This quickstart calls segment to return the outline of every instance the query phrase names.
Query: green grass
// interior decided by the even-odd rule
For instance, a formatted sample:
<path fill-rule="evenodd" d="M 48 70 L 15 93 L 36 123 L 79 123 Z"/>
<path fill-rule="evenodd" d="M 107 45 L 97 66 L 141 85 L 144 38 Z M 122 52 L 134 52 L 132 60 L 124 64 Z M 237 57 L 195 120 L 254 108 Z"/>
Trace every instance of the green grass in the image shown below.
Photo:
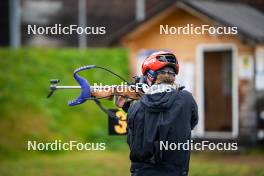
<path fill-rule="evenodd" d="M 64 141 L 72 140 L 85 141 L 111 141 L 113 148 L 123 144 L 125 139 L 124 137 L 109 137 L 107 129 L 107 119 L 105 114 L 91 101 L 75 107 L 68 107 L 67 101 L 76 98 L 79 94 L 79 90 L 65 90 L 56 92 L 54 96 L 49 99 L 46 98 L 48 92 L 49 80 L 53 78 L 57 78 L 61 80 L 61 85 L 77 85 L 72 75 L 74 69 L 84 65 L 94 64 L 106 67 L 118 73 L 124 77 L 128 78 L 127 52 L 123 49 L 89 49 L 85 50 L 73 49 L 38 49 L 28 48 L 15 50 L 3 48 L 0 51 L 0 132 L 1 136 L 0 141 L 0 157 L 11 157 L 15 156 L 21 152 L 25 151 L 27 140 L 50 141 L 57 139 Z M 105 72 L 100 70 L 92 70 L 80 74 L 85 77 L 92 83 L 96 82 L 106 84 L 119 84 L 120 80 Z M 103 103 L 109 107 L 114 107 L 113 102 L 105 102 Z"/>
<path fill-rule="evenodd" d="M 113 175 L 118 176 L 123 176 L 128 175 L 129 167 L 128 156 L 126 156 L 126 153 L 116 152 L 108 152 L 94 151 L 92 152 L 70 153 L 71 154 L 55 155 L 50 156 L 44 155 L 40 155 L 24 159 L 13 160 L 11 161 L 6 161 L 0 164 L 0 175 L 11 176 L 18 176 L 16 175 L 25 176 L 76 176 L 74 175 L 83 176 L 87 175 L 92 176 L 109 176 Z"/>
<path fill-rule="evenodd" d="M 128 150 L 114 151 L 104 151 L 82 152 L 74 152 L 62 154 L 52 155 L 40 154 L 29 157 L 16 159 L 17 160 L 7 160 L 0 162 L 0 175 L 7 176 L 18 176 L 16 175 L 25 176 L 76 176 L 74 175 L 83 176 L 129 176 L 129 171 L 130 163 L 128 159 Z M 260 176 L 264 176 L 264 169 L 262 165 L 264 160 L 263 158 L 259 163 L 255 162 L 251 162 L 239 161 L 239 158 L 245 158 L 252 159 L 252 156 L 236 155 L 232 156 L 228 156 L 229 160 L 225 157 L 222 158 L 221 154 L 208 155 L 207 153 L 201 153 L 191 155 L 190 172 L 190 176 Z"/>
<path fill-rule="evenodd" d="M 246 176 L 250 175 L 255 176 L 262 176 L 264 175 L 264 171 L 263 164 L 264 160 L 263 155 L 249 155 L 245 153 L 236 154 L 232 153 L 220 153 L 214 152 L 212 153 L 202 152 L 200 153 L 196 153 L 191 156 L 190 173 L 191 176 Z"/>

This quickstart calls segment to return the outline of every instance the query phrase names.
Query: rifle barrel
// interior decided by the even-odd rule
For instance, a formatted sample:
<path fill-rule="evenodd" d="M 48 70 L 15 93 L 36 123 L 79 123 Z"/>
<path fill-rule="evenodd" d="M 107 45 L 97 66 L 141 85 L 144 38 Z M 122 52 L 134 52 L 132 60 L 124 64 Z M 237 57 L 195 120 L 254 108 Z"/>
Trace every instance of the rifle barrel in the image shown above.
<path fill-rule="evenodd" d="M 56 86 L 56 89 L 81 89 L 81 86 Z"/>

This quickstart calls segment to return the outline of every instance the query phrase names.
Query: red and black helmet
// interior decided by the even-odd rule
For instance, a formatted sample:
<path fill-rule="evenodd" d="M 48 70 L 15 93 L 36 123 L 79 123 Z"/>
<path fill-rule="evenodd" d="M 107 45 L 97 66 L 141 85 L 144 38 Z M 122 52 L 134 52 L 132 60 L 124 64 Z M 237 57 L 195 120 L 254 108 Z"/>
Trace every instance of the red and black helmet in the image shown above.
<path fill-rule="evenodd" d="M 156 71 L 163 68 L 168 66 L 173 68 L 174 69 L 176 74 L 178 74 L 179 70 L 179 65 L 176 57 L 172 52 L 164 51 L 158 51 L 160 52 L 155 52 L 153 53 L 144 60 L 142 66 L 142 74 L 144 75 L 146 74 L 148 70 Z"/>

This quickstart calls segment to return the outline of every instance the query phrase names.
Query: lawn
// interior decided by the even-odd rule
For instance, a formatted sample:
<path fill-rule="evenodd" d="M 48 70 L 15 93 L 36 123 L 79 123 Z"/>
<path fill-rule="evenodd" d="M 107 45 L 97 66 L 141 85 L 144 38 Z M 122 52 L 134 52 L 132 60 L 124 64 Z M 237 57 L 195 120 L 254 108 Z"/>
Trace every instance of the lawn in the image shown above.
<path fill-rule="evenodd" d="M 71 153 L 50 155 L 42 154 L 16 159 L 12 159 L 0 161 L 0 175 L 7 176 L 84 176 L 129 176 L 129 169 L 128 150 L 122 150 L 120 151 L 80 152 L 76 153 L 72 152 Z M 264 174 L 263 162 L 264 160 L 263 156 L 251 155 L 225 155 L 214 153 L 215 154 L 201 153 L 196 153 L 192 155 L 190 167 L 190 176 L 263 176 Z"/>
<path fill-rule="evenodd" d="M 65 141 L 76 140 L 80 142 L 113 141 L 108 135 L 108 120 L 106 115 L 97 107 L 93 101 L 88 101 L 80 106 L 70 107 L 67 104 L 68 100 L 74 99 L 80 94 L 80 90 L 64 90 L 56 92 L 53 97 L 47 99 L 49 84 L 49 80 L 56 78 L 61 80 L 61 85 L 78 85 L 73 77 L 73 70 L 81 66 L 94 64 L 100 66 L 108 68 L 114 71 L 124 77 L 128 78 L 127 52 L 123 49 L 92 49 L 82 50 L 66 48 L 67 49 L 42 49 L 26 48 L 15 50 L 4 48 L 0 48 L 0 143 L 0 157 L 8 157 L 11 155 L 18 155 L 25 150 L 27 140 L 34 140 L 44 142 L 59 140 Z M 93 69 L 79 73 L 91 83 L 100 83 L 110 85 L 120 84 L 120 80 L 102 70 Z M 113 101 L 103 101 L 101 102 L 109 108 L 115 107 Z M 123 144 L 124 138 L 115 138 L 114 141 L 118 147 Z"/>

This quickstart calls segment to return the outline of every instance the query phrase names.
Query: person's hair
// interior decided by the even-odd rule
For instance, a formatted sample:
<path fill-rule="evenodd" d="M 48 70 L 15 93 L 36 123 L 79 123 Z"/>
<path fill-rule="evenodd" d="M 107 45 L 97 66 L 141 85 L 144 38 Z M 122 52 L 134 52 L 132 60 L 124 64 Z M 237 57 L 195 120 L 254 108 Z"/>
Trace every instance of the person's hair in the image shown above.
<path fill-rule="evenodd" d="M 169 74 L 158 74 L 156 82 L 158 84 L 164 83 L 165 84 L 172 84 L 170 85 L 174 84 L 175 80 L 175 77 L 173 75 Z"/>

